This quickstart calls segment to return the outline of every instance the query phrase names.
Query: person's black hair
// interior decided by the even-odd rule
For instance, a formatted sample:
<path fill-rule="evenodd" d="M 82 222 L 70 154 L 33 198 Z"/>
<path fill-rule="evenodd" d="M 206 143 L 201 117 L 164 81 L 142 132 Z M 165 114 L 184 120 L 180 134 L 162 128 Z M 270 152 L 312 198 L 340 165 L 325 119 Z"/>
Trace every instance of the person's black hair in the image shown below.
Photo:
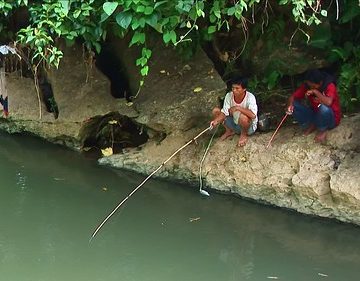
<path fill-rule="evenodd" d="M 247 78 L 243 77 L 236 77 L 231 80 L 231 85 L 238 84 L 236 85 L 241 85 L 241 87 L 245 89 L 247 88 L 248 80 Z"/>
<path fill-rule="evenodd" d="M 325 75 L 323 72 L 317 69 L 311 69 L 313 70 L 308 70 L 305 74 L 304 80 L 306 81 L 310 81 L 310 82 L 318 84 L 324 81 Z"/>

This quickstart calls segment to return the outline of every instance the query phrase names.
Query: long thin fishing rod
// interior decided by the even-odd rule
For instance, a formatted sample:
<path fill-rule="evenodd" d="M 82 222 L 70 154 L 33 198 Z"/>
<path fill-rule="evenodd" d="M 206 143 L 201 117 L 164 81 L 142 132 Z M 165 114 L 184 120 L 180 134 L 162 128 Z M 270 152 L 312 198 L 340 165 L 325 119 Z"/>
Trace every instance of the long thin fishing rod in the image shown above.
<path fill-rule="evenodd" d="M 156 169 L 148 176 L 131 192 L 108 214 L 98 226 L 93 233 L 90 239 L 90 242 L 96 235 L 102 227 L 112 216 L 129 198 L 147 182 L 153 175 L 157 172 L 180 151 L 193 142 L 207 131 L 212 129 L 212 125 L 201 132 L 200 133 L 178 149 L 167 159 Z"/>
<path fill-rule="evenodd" d="M 276 129 L 268 143 L 266 147 L 267 148 L 269 148 L 270 145 L 281 126 L 284 122 L 286 119 L 288 115 L 290 115 L 287 111 L 284 116 Z"/>

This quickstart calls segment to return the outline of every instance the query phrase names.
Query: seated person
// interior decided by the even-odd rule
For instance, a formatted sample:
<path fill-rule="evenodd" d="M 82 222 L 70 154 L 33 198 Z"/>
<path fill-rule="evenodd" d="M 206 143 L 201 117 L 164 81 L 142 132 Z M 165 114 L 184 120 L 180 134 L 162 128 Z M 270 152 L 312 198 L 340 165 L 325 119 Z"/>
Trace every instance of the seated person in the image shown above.
<path fill-rule="evenodd" d="M 328 131 L 336 127 L 340 123 L 341 115 L 341 111 L 339 99 L 335 82 L 332 76 L 319 70 L 309 70 L 305 76 L 304 83 L 289 97 L 287 112 L 293 115 L 295 119 L 305 131 L 304 134 L 307 135 L 318 129 L 318 131 L 314 141 L 323 143 L 326 139 L 326 135 Z M 308 106 L 302 103 L 306 97 L 311 106 Z"/>
<path fill-rule="evenodd" d="M 212 111 L 214 118 L 211 122 L 210 125 L 214 127 L 221 123 L 222 123 L 225 128 L 225 132 L 221 137 L 222 141 L 235 134 L 241 134 L 238 142 L 238 146 L 245 146 L 248 140 L 248 136 L 254 133 L 257 128 L 257 113 L 258 109 L 255 96 L 247 90 L 247 80 L 243 78 L 237 78 L 232 80 L 232 91 L 228 92 L 225 97 L 223 106 L 222 108 L 216 107 Z"/>

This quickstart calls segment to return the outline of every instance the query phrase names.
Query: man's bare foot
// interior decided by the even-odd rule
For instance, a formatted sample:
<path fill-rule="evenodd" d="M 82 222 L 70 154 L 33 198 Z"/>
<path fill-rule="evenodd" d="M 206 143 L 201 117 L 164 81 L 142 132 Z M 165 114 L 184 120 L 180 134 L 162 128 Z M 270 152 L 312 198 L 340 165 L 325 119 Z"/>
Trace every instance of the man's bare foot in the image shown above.
<path fill-rule="evenodd" d="M 237 145 L 240 147 L 242 147 L 246 145 L 248 138 L 249 137 L 245 134 L 243 134 L 245 135 L 241 134 Z"/>
<path fill-rule="evenodd" d="M 226 130 L 225 132 L 220 138 L 222 141 L 225 140 L 230 137 L 234 135 L 235 134 L 234 132 L 230 130 Z"/>
<path fill-rule="evenodd" d="M 316 130 L 316 127 L 314 125 L 310 125 L 304 132 L 303 134 L 306 136 L 310 134 Z"/>
<path fill-rule="evenodd" d="M 314 139 L 316 141 L 314 142 L 323 143 L 327 140 L 326 139 L 327 131 L 322 131 L 320 132 L 316 135 Z"/>

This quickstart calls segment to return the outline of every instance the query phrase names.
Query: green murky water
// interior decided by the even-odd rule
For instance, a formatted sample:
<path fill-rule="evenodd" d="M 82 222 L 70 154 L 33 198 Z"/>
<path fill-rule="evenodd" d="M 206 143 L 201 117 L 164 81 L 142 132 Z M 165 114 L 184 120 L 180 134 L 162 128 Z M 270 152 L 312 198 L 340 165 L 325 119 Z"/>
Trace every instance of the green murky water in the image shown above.
<path fill-rule="evenodd" d="M 304 216 L 254 204 L 235 198 L 212 193 L 210 198 L 203 198 L 195 188 L 154 180 L 150 181 L 106 224 L 93 241 L 89 243 L 91 233 L 104 216 L 142 180 L 144 176 L 104 168 L 74 152 L 27 137 L 0 135 L 0 281 L 129 281 L 178 281 L 273 280 L 300 281 L 319 280 L 353 281 L 360 280 L 360 228 Z"/>

